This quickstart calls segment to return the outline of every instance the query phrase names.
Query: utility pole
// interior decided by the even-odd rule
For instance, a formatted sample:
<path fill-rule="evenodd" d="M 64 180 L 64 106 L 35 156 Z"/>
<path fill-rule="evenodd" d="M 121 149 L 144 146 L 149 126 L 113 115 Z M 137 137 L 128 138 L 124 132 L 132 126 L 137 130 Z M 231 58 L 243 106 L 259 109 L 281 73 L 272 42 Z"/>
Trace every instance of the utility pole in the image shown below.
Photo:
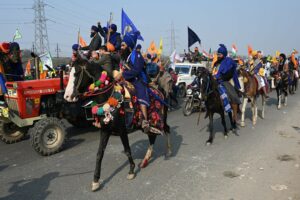
<path fill-rule="evenodd" d="M 58 44 L 57 42 L 56 51 L 55 49 L 56 53 L 57 56 L 55 57 L 59 58 L 59 52 L 61 51 L 58 45 Z"/>
<path fill-rule="evenodd" d="M 49 52 L 50 48 L 49 47 L 48 35 L 46 22 L 47 20 L 45 16 L 45 9 L 46 3 L 45 5 L 44 0 L 35 0 L 34 4 L 32 9 L 35 11 L 34 26 L 35 24 L 35 43 L 36 53 L 39 54 Z"/>
<path fill-rule="evenodd" d="M 171 26 L 171 30 L 170 45 L 170 53 L 172 53 L 176 48 L 176 43 L 175 38 L 176 38 L 175 34 L 175 30 L 173 21 L 172 20 Z"/>

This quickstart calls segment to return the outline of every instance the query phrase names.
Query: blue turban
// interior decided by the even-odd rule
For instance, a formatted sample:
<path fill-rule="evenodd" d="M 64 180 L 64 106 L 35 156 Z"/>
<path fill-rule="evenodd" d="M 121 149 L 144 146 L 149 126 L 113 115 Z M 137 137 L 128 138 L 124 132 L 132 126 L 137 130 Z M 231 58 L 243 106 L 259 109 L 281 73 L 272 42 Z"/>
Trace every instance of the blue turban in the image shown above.
<path fill-rule="evenodd" d="M 79 49 L 79 44 L 73 44 L 72 47 L 73 50 L 76 51 Z"/>
<path fill-rule="evenodd" d="M 16 50 L 19 51 L 20 49 L 20 47 L 18 43 L 17 42 L 13 42 L 11 43 L 10 44 L 10 51 Z"/>
<path fill-rule="evenodd" d="M 103 29 L 104 33 L 106 33 L 107 35 L 108 31 L 108 28 L 106 27 L 101 28 Z"/>
<path fill-rule="evenodd" d="M 134 49 L 135 46 L 137 41 L 137 37 L 138 37 L 140 33 L 138 32 L 131 33 L 133 32 L 129 33 L 126 33 L 126 34 L 123 39 L 123 42 L 127 44 L 126 45 L 132 49 Z"/>
<path fill-rule="evenodd" d="M 115 24 L 111 24 L 110 27 L 115 33 L 117 30 L 117 25 Z"/>
<path fill-rule="evenodd" d="M 226 46 L 223 44 L 219 44 L 220 47 L 219 48 L 217 52 L 221 54 L 225 57 L 227 57 L 228 53 Z"/>
<path fill-rule="evenodd" d="M 97 27 L 93 25 L 91 28 L 91 30 L 95 30 L 93 31 L 98 32 L 99 31 Z"/>
<path fill-rule="evenodd" d="M 141 49 L 142 48 L 141 44 L 138 44 L 136 47 L 136 49 Z"/>

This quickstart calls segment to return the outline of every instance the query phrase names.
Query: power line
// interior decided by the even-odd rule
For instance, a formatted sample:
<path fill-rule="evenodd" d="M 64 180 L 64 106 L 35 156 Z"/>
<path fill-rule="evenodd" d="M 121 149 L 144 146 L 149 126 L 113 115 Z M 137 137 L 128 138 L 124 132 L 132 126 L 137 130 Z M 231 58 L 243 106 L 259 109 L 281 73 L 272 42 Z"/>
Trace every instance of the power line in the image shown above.
<path fill-rule="evenodd" d="M 34 21 L 35 27 L 35 48 L 36 48 L 38 53 L 42 53 L 49 52 L 50 48 L 49 49 L 49 44 L 47 28 L 46 22 L 47 20 L 45 16 L 45 7 L 46 5 L 43 0 L 35 0 L 35 3 L 32 9 L 35 11 L 35 17 Z"/>

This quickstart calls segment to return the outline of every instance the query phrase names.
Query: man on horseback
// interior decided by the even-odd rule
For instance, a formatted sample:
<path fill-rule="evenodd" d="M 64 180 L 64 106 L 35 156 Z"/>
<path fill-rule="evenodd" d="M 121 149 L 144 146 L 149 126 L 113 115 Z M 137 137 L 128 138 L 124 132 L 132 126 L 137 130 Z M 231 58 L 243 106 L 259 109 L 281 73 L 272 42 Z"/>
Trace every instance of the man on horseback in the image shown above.
<path fill-rule="evenodd" d="M 124 36 L 123 41 L 121 45 L 121 58 L 124 63 L 124 70 L 122 76 L 128 81 L 134 85 L 136 92 L 137 99 L 143 116 L 142 124 L 142 128 L 146 134 L 150 128 L 147 115 L 147 108 L 150 105 L 149 100 L 149 96 L 147 88 L 147 83 L 145 70 L 144 65 L 145 67 L 145 62 L 143 57 L 140 52 L 135 51 L 135 47 L 139 33 L 138 31 L 134 33 L 128 33 Z"/>
<path fill-rule="evenodd" d="M 231 58 L 227 57 L 228 53 L 227 49 L 224 44 L 220 44 L 220 46 L 217 52 L 218 59 L 214 67 L 218 66 L 219 64 L 218 69 L 215 75 L 216 80 L 217 79 L 218 83 L 223 85 L 226 89 L 226 92 L 231 102 L 237 104 L 241 104 L 239 97 L 236 91 L 240 89 L 240 88 L 237 71 L 237 65 L 235 61 Z M 234 81 L 232 83 L 231 79 L 232 80 Z"/>
<path fill-rule="evenodd" d="M 110 52 L 119 51 L 121 48 L 121 44 L 122 40 L 121 38 L 121 34 L 117 32 L 117 25 L 115 24 L 111 24 L 108 28 L 104 27 L 102 29 L 100 22 L 98 22 L 98 26 L 99 32 L 104 39 L 106 44 L 107 44 L 108 49 Z"/>
<path fill-rule="evenodd" d="M 99 34 L 98 33 L 99 31 L 97 27 L 93 25 L 91 28 L 91 32 L 90 36 L 92 39 L 89 45 L 85 47 L 81 47 L 80 50 L 89 50 L 90 54 L 93 50 L 94 51 L 98 50 L 101 46 L 102 44 L 102 40 Z"/>
<path fill-rule="evenodd" d="M 264 77 L 264 71 L 263 64 L 260 58 L 259 59 L 260 55 L 258 52 L 259 51 L 253 51 L 252 54 L 253 62 L 250 63 L 250 73 L 256 77 L 258 84 L 258 90 L 262 89 L 264 94 L 267 100 L 267 98 L 269 98 L 267 94 L 267 86 L 266 88 L 267 82 Z"/>

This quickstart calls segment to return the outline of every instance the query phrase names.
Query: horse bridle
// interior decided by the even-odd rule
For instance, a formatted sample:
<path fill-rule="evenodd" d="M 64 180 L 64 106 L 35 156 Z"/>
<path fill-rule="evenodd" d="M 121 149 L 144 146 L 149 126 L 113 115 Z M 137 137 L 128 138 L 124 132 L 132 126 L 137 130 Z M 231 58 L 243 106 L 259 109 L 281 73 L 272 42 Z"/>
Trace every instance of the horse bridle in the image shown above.
<path fill-rule="evenodd" d="M 79 66 L 81 70 L 79 76 L 77 83 L 77 86 L 76 84 L 75 88 L 78 93 L 79 86 L 80 86 L 83 79 L 83 77 L 84 73 L 95 82 L 95 78 L 90 74 L 86 68 L 85 64 L 84 66 Z"/>

